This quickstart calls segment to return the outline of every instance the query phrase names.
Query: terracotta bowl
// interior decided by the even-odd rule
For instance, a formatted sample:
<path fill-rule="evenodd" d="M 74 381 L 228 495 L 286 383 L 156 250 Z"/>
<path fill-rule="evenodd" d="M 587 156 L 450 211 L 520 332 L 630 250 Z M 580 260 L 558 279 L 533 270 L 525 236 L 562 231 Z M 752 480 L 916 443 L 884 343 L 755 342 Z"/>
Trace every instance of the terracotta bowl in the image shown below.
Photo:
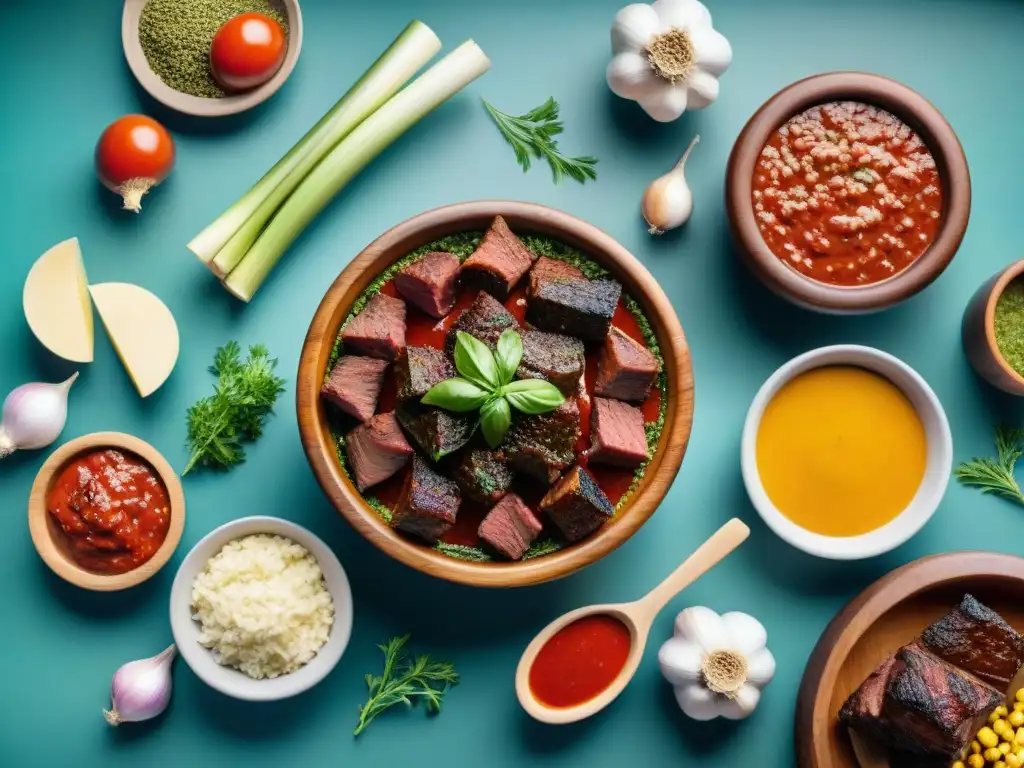
<path fill-rule="evenodd" d="M 1024 378 L 1012 368 L 1002 355 L 996 342 L 994 324 L 996 304 L 1009 283 L 1024 273 L 1024 259 L 1012 264 L 986 281 L 974 294 L 965 309 L 962 322 L 962 343 L 969 362 L 979 375 L 997 388 L 1014 395 L 1024 395 Z"/>
<path fill-rule="evenodd" d="M 302 444 L 317 480 L 337 510 L 370 542 L 396 559 L 424 573 L 455 582 L 478 586 L 507 587 L 535 584 L 566 576 L 606 555 L 634 534 L 652 515 L 667 492 L 681 464 L 689 438 L 693 411 L 693 379 L 689 350 L 678 319 L 668 299 L 649 272 L 626 249 L 596 227 L 567 214 L 540 205 L 507 201 L 481 201 L 448 206 L 426 212 L 394 227 L 364 249 L 339 276 L 327 292 L 312 321 L 303 347 L 297 378 L 297 411 Z M 331 348 L 354 301 L 380 272 L 414 249 L 445 235 L 468 230 L 484 231 L 499 213 L 514 231 L 552 237 L 578 249 L 607 269 L 640 304 L 654 331 L 662 351 L 668 383 L 665 423 L 658 446 L 638 488 L 612 521 L 581 542 L 550 555 L 510 563 L 470 562 L 454 559 L 397 533 L 369 506 L 339 465 L 326 414 L 319 397 Z"/>
<path fill-rule="evenodd" d="M 117 591 L 137 585 L 149 579 L 165 565 L 180 542 L 185 520 L 185 502 L 181 483 L 169 464 L 157 450 L 144 441 L 126 434 L 114 432 L 101 432 L 82 436 L 62 445 L 45 461 L 37 474 L 30 494 L 28 512 L 30 531 L 34 546 L 42 559 L 61 578 L 81 588 L 97 591 Z M 149 560 L 127 573 L 112 575 L 101 574 L 82 568 L 71 557 L 63 533 L 47 510 L 47 497 L 61 471 L 74 459 L 84 454 L 108 448 L 121 450 L 134 454 L 149 464 L 164 484 L 170 499 L 171 518 L 169 530 L 163 544 Z"/>
<path fill-rule="evenodd" d="M 780 296 L 804 308 L 835 314 L 855 314 L 881 310 L 896 304 L 921 291 L 941 274 L 958 250 L 968 224 L 971 198 L 970 178 L 965 155 L 952 127 L 924 97 L 902 84 L 880 76 L 856 72 L 837 72 L 810 77 L 788 86 L 766 102 L 748 122 L 735 143 L 728 164 L 726 182 L 726 207 L 736 248 L 742 259 L 766 286 Z M 872 104 L 889 111 L 920 134 L 937 162 L 945 197 L 945 210 L 935 240 L 925 253 L 905 270 L 884 281 L 869 285 L 850 287 L 827 285 L 798 273 L 781 262 L 766 245 L 758 229 L 752 203 L 752 182 L 757 159 L 773 132 L 793 116 L 812 106 L 842 99 Z"/>
<path fill-rule="evenodd" d="M 891 572 L 872 584 L 840 611 L 823 632 L 806 666 L 798 696 L 794 736 L 800 768 L 888 768 L 887 752 L 866 739 L 851 734 L 838 720 L 838 712 L 847 698 L 886 657 L 916 637 L 928 624 L 946 614 L 968 593 L 998 613 L 1018 631 L 1024 631 L 1024 558 L 985 552 L 959 552 L 922 558 Z M 1020 686 L 1021 674 L 1010 686 L 1011 691 Z"/>

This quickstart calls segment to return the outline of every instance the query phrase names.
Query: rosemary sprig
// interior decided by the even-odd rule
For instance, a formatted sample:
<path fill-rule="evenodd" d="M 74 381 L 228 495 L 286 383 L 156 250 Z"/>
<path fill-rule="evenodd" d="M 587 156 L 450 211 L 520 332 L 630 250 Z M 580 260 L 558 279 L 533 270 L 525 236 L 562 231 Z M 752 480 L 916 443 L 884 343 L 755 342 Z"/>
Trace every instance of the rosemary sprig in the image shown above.
<path fill-rule="evenodd" d="M 1024 430 L 1000 425 L 995 429 L 996 458 L 973 458 L 969 461 L 960 464 L 954 471 L 954 475 L 961 484 L 980 488 L 982 493 L 994 493 L 1024 506 L 1024 494 L 1014 476 L 1015 465 L 1024 452 Z"/>
<path fill-rule="evenodd" d="M 591 156 L 567 157 L 561 154 L 553 137 L 563 132 L 563 125 L 559 118 L 559 106 L 553 97 L 524 115 L 513 116 L 499 110 L 485 100 L 481 100 L 506 140 L 512 146 L 517 161 L 525 172 L 530 170 L 532 158 L 543 159 L 547 161 L 552 171 L 554 183 L 558 184 L 566 175 L 580 183 L 597 178 L 595 167 L 599 159 Z"/>

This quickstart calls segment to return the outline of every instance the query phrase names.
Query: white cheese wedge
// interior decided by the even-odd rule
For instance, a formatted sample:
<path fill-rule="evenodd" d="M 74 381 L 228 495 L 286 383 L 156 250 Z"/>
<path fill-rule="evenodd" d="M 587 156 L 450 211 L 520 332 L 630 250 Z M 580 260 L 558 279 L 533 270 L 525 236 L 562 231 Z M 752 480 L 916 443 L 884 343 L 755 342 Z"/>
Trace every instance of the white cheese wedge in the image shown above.
<path fill-rule="evenodd" d="M 34 335 L 47 349 L 64 359 L 81 363 L 92 362 L 94 353 L 94 330 L 92 306 L 89 296 L 87 279 L 77 238 L 71 238 L 55 245 L 40 257 L 31 268 L 23 288 L 23 308 L 26 319 Z"/>
<path fill-rule="evenodd" d="M 150 292 L 136 285 L 123 283 L 106 283 L 89 286 L 89 291 L 105 328 L 121 360 L 141 396 L 146 397 L 158 389 L 166 380 L 175 366 L 179 352 L 179 334 L 173 315 L 163 302 Z"/>

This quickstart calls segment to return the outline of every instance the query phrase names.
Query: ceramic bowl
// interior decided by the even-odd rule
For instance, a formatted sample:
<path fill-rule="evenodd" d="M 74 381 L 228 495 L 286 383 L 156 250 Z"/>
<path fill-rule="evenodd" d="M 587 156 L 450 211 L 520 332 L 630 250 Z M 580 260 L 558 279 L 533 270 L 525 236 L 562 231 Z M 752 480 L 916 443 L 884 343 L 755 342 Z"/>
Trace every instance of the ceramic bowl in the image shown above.
<path fill-rule="evenodd" d="M 181 656 L 196 675 L 210 687 L 233 698 L 251 701 L 268 701 L 284 699 L 298 694 L 314 686 L 329 674 L 339 661 L 349 642 L 353 619 L 352 595 L 346 573 L 337 558 L 322 540 L 301 526 L 279 518 L 260 516 L 253 516 L 232 521 L 214 530 L 198 542 L 183 560 L 172 585 L 170 600 L 170 618 L 173 637 Z M 323 573 L 326 586 L 332 597 L 335 611 L 334 623 L 328 640 L 313 659 L 295 672 L 275 678 L 256 680 L 233 668 L 221 665 L 215 660 L 212 652 L 198 643 L 200 624 L 193 619 L 192 600 L 193 583 L 210 559 L 231 541 L 253 534 L 267 534 L 285 537 L 305 547 L 317 560 Z"/>
<path fill-rule="evenodd" d="M 222 98 L 206 98 L 180 92 L 165 84 L 150 67 L 139 39 L 139 21 L 148 0 L 124 0 L 122 19 L 122 39 L 124 54 L 130 69 L 141 86 L 157 101 L 179 112 L 202 117 L 219 117 L 243 112 L 265 101 L 277 91 L 289 77 L 296 64 L 301 50 L 303 34 L 302 16 L 297 0 L 272 0 L 272 4 L 282 11 L 288 22 L 287 48 L 284 60 L 280 68 L 272 78 L 262 85 L 250 90 L 228 95 Z"/>
<path fill-rule="evenodd" d="M 573 216 L 536 204 L 507 201 L 484 201 L 452 205 L 423 213 L 391 229 L 359 253 L 328 290 L 311 323 L 301 355 L 296 383 L 299 430 L 305 452 L 318 482 L 337 510 L 368 540 L 390 556 L 422 572 L 448 580 L 476 586 L 505 587 L 529 585 L 565 576 L 603 557 L 627 540 L 648 520 L 666 494 L 682 462 L 691 429 L 693 406 L 693 376 L 688 346 L 673 307 L 653 277 L 629 252 L 601 230 Z M 657 448 L 636 491 L 619 510 L 614 520 L 580 542 L 552 554 L 517 562 L 472 562 L 454 559 L 395 531 L 369 506 L 341 467 L 325 409 L 319 396 L 334 341 L 356 298 L 386 268 L 411 251 L 442 236 L 463 231 L 484 231 L 500 213 L 514 232 L 549 236 L 576 248 L 606 268 L 640 304 L 653 329 L 661 349 L 668 386 L 664 427 Z"/>
<path fill-rule="evenodd" d="M 920 375 L 901 360 L 874 348 L 854 345 L 839 345 L 815 349 L 791 360 L 777 370 L 761 387 L 748 410 L 742 437 L 741 458 L 743 479 L 753 506 L 771 529 L 790 544 L 810 554 L 829 559 L 848 560 L 872 557 L 893 549 L 906 541 L 919 531 L 932 516 L 945 493 L 952 467 L 952 439 L 948 420 L 936 395 Z M 835 365 L 857 366 L 882 375 L 899 388 L 917 411 L 926 431 L 927 451 L 925 474 L 918 491 L 905 510 L 886 525 L 862 535 L 846 537 L 826 536 L 806 530 L 782 514 L 769 498 L 760 479 L 756 458 L 756 442 L 762 416 L 768 403 L 785 384 L 800 374 L 821 367 Z"/>
<path fill-rule="evenodd" d="M 726 180 L 726 207 L 736 250 L 755 276 L 775 293 L 804 308 L 828 313 L 851 314 L 883 310 L 921 291 L 941 274 L 957 251 L 967 228 L 971 201 L 970 177 L 964 152 L 952 128 L 933 105 L 907 86 L 880 76 L 856 72 L 837 72 L 810 77 L 788 86 L 768 100 L 748 122 L 735 143 L 728 164 Z M 889 111 L 920 134 L 937 162 L 946 200 L 941 225 L 931 246 L 910 267 L 886 280 L 866 286 L 834 286 L 813 280 L 784 265 L 767 247 L 758 229 L 752 202 L 752 180 L 757 159 L 773 132 L 791 117 L 815 105 L 846 99 L 871 104 Z"/>
<path fill-rule="evenodd" d="M 969 361 L 976 372 L 995 387 L 1014 395 L 1024 395 L 1024 378 L 1011 367 L 1000 352 L 995 336 L 994 323 L 996 305 L 1005 288 L 1016 278 L 1024 274 L 1024 260 L 1016 262 L 994 275 L 975 292 L 965 309 L 962 322 L 962 343 Z"/>
<path fill-rule="evenodd" d="M 157 450 L 144 441 L 126 434 L 114 432 L 102 432 L 81 436 L 62 445 L 48 457 L 37 474 L 30 493 L 28 509 L 29 526 L 33 543 L 40 556 L 53 572 L 70 583 L 83 588 L 96 591 L 117 591 L 137 585 L 150 578 L 166 564 L 180 542 L 185 520 L 185 499 L 180 481 L 169 464 Z M 134 454 L 149 464 L 159 477 L 168 492 L 171 512 L 170 526 L 163 544 L 149 560 L 127 573 L 110 575 L 93 572 L 78 565 L 71 556 L 63 533 L 47 510 L 47 498 L 58 476 L 71 461 L 85 454 L 108 448 L 125 451 Z"/>

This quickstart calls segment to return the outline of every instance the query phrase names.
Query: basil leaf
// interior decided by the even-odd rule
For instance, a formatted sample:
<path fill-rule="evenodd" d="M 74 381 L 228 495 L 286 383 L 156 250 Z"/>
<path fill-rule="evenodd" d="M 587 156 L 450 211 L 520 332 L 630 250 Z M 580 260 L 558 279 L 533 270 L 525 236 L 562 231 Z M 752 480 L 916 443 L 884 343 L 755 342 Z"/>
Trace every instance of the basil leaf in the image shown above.
<path fill-rule="evenodd" d="M 552 386 L 547 380 L 543 379 L 528 378 L 515 381 L 505 385 L 501 389 L 502 393 L 519 393 L 540 390 L 546 390 Z"/>
<path fill-rule="evenodd" d="M 466 379 L 490 392 L 494 391 L 499 385 L 498 368 L 491 350 L 483 342 L 468 334 L 458 330 L 454 354 L 456 369 Z"/>
<path fill-rule="evenodd" d="M 441 382 L 433 386 L 421 399 L 421 404 L 439 407 L 445 410 L 461 413 L 474 411 L 481 407 L 491 394 L 465 379 L 455 377 Z"/>
<path fill-rule="evenodd" d="M 504 389 L 504 398 L 518 410 L 524 413 L 534 415 L 549 412 L 559 407 L 564 402 L 565 398 L 557 388 L 549 382 L 542 380 L 531 380 L 520 382 L 516 382 L 512 384 L 532 384 L 527 388 L 519 388 L 509 391 L 510 385 Z"/>
<path fill-rule="evenodd" d="M 480 410 L 480 426 L 484 437 L 488 445 L 493 449 L 498 448 L 504 439 L 511 425 L 511 413 L 508 402 L 503 397 L 496 397 L 487 401 Z"/>
<path fill-rule="evenodd" d="M 507 384 L 511 382 L 518 368 L 523 355 L 523 346 L 521 336 L 514 329 L 507 329 L 501 335 L 497 343 L 497 351 L 496 358 L 498 369 L 500 384 Z"/>

